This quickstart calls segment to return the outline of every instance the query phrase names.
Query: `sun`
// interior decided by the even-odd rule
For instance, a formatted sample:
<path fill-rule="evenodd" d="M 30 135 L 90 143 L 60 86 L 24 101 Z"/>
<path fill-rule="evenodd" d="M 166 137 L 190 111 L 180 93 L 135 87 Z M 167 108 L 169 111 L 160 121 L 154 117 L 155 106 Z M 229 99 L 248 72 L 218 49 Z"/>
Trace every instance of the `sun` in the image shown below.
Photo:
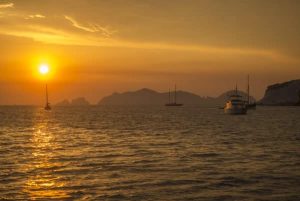
<path fill-rule="evenodd" d="M 48 64 L 41 64 L 39 67 L 39 72 L 43 75 L 44 75 L 48 74 L 49 70 L 49 68 Z"/>

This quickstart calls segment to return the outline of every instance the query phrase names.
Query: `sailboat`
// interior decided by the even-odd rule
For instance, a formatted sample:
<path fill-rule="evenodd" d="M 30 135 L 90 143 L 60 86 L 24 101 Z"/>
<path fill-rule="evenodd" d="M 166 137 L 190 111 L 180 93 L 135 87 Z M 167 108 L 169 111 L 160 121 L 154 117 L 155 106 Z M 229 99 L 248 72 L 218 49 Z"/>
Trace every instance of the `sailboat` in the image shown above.
<path fill-rule="evenodd" d="M 175 83 L 174 96 L 174 102 L 171 102 L 171 92 L 169 88 L 169 102 L 164 105 L 167 106 L 183 106 L 183 104 L 179 103 L 177 103 L 176 85 Z"/>
<path fill-rule="evenodd" d="M 46 83 L 46 104 L 44 108 L 46 110 L 51 110 L 51 108 L 48 98 L 48 88 Z"/>
<path fill-rule="evenodd" d="M 250 80 L 249 82 L 250 78 L 249 80 L 249 74 L 247 78 L 248 83 L 247 88 L 247 100 L 246 105 L 247 109 L 256 109 L 256 102 L 251 103 L 250 98 L 250 82 L 249 84 Z"/>

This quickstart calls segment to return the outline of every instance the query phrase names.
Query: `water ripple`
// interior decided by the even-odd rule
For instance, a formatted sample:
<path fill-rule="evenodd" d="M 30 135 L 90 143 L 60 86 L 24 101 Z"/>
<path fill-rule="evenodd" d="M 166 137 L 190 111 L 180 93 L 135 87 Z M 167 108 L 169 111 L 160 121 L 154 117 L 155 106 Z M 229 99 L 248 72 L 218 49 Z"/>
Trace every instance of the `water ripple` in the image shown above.
<path fill-rule="evenodd" d="M 224 115 L 221 110 L 210 108 L 187 107 L 181 108 L 149 107 L 99 107 L 77 108 L 55 108 L 50 112 L 46 112 L 39 107 L 0 107 L 0 200 L 165 200 L 284 200 L 300 200 L 300 176 L 299 172 L 300 156 L 299 151 L 300 139 L 300 115 L 299 108 L 270 107 L 257 109 L 242 117 Z"/>

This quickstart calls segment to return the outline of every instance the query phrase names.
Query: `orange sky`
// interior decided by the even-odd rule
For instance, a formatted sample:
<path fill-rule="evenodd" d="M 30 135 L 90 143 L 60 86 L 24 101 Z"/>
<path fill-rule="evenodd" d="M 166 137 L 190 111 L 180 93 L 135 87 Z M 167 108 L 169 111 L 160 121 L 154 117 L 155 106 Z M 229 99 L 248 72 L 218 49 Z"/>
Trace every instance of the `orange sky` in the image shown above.
<path fill-rule="evenodd" d="M 247 1 L 231 0 L 176 0 L 170 1 L 148 0 L 112 0 L 108 1 L 90 0 L 46 0 L 42 2 L 37 0 L 26 1 L 22 0 L 0 0 L 0 7 L 0 104 L 44 104 L 44 80 L 36 73 L 40 63 L 48 63 L 52 69 L 48 79 L 51 102 L 57 102 L 66 98 L 86 97 L 90 102 L 95 103 L 105 96 L 117 91 L 121 92 L 146 87 L 165 92 L 176 82 L 180 89 L 190 91 L 203 96 L 216 96 L 232 88 L 237 82 L 241 89 L 245 89 L 247 73 L 251 75 L 253 96 L 261 98 L 267 85 L 292 79 L 299 79 L 300 49 L 300 4 L 298 0 Z"/>

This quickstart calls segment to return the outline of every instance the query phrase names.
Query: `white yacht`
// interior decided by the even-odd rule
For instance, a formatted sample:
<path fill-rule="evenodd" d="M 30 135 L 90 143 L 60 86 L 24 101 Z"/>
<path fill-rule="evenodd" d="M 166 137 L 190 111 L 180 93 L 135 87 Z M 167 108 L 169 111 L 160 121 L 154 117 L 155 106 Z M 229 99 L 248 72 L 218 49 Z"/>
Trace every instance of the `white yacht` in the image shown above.
<path fill-rule="evenodd" d="M 244 100 L 242 100 L 242 96 L 238 95 L 238 91 L 236 86 L 235 93 L 236 94 L 231 95 L 224 108 L 224 112 L 227 114 L 237 115 L 238 114 L 246 114 L 247 112 L 247 106 Z"/>

